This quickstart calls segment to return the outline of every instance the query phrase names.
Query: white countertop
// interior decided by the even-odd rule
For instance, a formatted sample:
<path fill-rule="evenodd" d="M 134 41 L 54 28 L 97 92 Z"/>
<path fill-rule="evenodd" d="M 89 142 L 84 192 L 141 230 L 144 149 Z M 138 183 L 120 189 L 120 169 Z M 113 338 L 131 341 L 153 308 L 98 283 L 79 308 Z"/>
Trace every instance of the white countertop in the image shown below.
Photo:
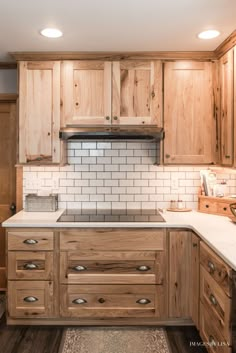
<path fill-rule="evenodd" d="M 162 214 L 165 219 L 165 223 L 151 223 L 142 222 L 138 223 L 128 222 L 99 222 L 89 223 L 89 227 L 139 227 L 151 228 L 155 227 L 160 228 L 187 228 L 192 230 L 195 232 L 235 270 L 236 270 L 236 223 L 233 223 L 228 217 L 211 215 L 200 213 L 195 211 L 189 212 L 169 212 L 167 211 Z M 1 225 L 4 227 L 58 227 L 69 228 L 84 227 L 88 227 L 88 223 L 84 222 L 67 222 L 59 223 L 57 220 L 65 209 L 61 209 L 54 212 L 29 212 L 21 211 L 7 220 Z"/>

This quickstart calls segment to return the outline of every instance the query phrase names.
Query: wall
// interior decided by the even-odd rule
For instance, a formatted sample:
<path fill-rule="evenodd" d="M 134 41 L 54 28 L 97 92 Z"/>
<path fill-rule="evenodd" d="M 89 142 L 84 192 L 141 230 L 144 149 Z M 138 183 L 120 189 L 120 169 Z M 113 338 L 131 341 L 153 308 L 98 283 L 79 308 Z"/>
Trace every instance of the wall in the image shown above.
<path fill-rule="evenodd" d="M 17 70 L 15 69 L 0 69 L 0 93 L 6 93 L 4 94 L 11 93 L 16 93 L 17 91 Z"/>
<path fill-rule="evenodd" d="M 154 166 L 156 159 L 156 143 L 147 142 L 68 142 L 67 147 L 69 165 L 62 167 L 24 167 L 23 180 L 23 190 L 24 196 L 29 193 L 42 191 L 59 193 L 59 208 L 169 208 L 170 200 L 179 198 L 184 201 L 185 207 L 197 209 L 197 196 L 200 184 L 199 170 L 207 167 L 181 166 Z M 227 179 L 228 193 L 236 193 L 236 173 L 222 174 L 223 169 L 219 169 L 218 179 Z"/>

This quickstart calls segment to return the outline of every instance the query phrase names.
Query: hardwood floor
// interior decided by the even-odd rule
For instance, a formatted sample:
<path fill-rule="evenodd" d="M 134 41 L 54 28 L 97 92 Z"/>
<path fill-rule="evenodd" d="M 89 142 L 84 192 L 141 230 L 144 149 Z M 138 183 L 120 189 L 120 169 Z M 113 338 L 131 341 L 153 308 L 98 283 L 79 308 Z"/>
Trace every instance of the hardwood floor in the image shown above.
<path fill-rule="evenodd" d="M 0 353 L 58 353 L 63 332 L 63 327 L 55 327 L 33 326 L 29 327 L 25 326 L 6 326 L 5 315 L 0 320 Z M 201 342 L 200 338 L 196 329 L 192 327 L 167 327 L 167 333 L 170 345 L 173 353 L 207 353 L 206 349 L 202 347 L 190 346 L 190 342 Z"/>

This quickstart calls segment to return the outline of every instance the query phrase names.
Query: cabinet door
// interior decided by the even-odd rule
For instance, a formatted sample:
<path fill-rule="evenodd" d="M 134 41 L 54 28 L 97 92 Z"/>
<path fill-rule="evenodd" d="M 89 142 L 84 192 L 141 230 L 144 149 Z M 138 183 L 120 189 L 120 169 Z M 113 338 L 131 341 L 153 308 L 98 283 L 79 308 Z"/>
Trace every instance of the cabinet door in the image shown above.
<path fill-rule="evenodd" d="M 164 128 L 165 132 L 164 149 L 164 162 L 167 164 L 207 164 L 213 162 L 212 149 L 213 119 L 212 88 L 212 64 L 207 62 L 174 62 L 165 64 L 164 77 Z"/>
<path fill-rule="evenodd" d="M 119 62 L 113 62 L 112 99 L 112 124 L 143 125 L 141 124 L 161 125 L 162 113 L 162 65 L 160 61 L 148 61 L 144 62 L 138 61 L 123 61 Z"/>
<path fill-rule="evenodd" d="M 50 62 L 20 62 L 19 68 L 20 72 L 19 101 L 19 162 L 22 163 L 60 163 L 60 143 L 59 139 L 60 117 L 60 62 L 48 61 Z"/>
<path fill-rule="evenodd" d="M 200 252 L 200 242 L 198 236 L 193 233 L 191 235 L 191 280 L 190 284 L 191 294 L 191 301 L 190 305 L 191 311 L 191 315 L 193 322 L 198 329 L 199 327 L 199 307 L 200 293 L 199 286 L 200 274 L 199 276 L 200 268 L 199 254 Z"/>
<path fill-rule="evenodd" d="M 62 93 L 61 107 L 62 111 L 62 126 L 81 125 L 111 124 L 111 62 L 97 61 L 64 61 L 62 64 L 62 79 L 61 83 Z"/>
<path fill-rule="evenodd" d="M 221 163 L 224 165 L 232 165 L 233 163 L 233 118 L 233 48 L 220 59 L 220 81 L 221 103 L 221 112 L 220 116 L 221 130 Z"/>
<path fill-rule="evenodd" d="M 191 232 L 186 231 L 171 230 L 169 233 L 169 301 L 169 318 L 191 318 L 191 285 L 190 287 L 191 279 Z"/>

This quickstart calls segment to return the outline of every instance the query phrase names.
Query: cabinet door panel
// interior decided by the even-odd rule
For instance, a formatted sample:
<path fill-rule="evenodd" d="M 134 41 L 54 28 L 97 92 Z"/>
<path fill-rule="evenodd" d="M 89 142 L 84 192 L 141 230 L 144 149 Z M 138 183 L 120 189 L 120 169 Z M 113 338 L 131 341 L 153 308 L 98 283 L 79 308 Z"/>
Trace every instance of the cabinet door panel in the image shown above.
<path fill-rule="evenodd" d="M 165 132 L 164 149 L 164 162 L 167 164 L 176 164 L 180 163 L 187 164 L 211 163 L 213 159 L 212 152 L 212 139 L 213 117 L 212 94 L 212 63 L 207 63 L 185 62 L 165 63 L 164 80 L 164 128 Z"/>
<path fill-rule="evenodd" d="M 162 67 L 159 61 L 146 62 L 132 61 L 113 62 L 113 76 L 112 103 L 112 124 L 125 124 L 129 125 L 136 124 L 136 125 L 143 124 L 161 125 L 161 105 L 162 101 L 161 97 L 162 91 L 162 75 L 161 73 Z"/>
<path fill-rule="evenodd" d="M 225 54 L 220 60 L 220 74 L 221 90 L 220 88 L 221 96 L 221 156 L 221 161 L 223 165 L 232 165 L 233 161 L 233 99 L 233 49 Z"/>
<path fill-rule="evenodd" d="M 79 62 L 65 61 L 62 64 L 62 122 L 63 126 L 76 124 L 79 125 L 83 125 L 110 124 L 111 120 L 111 62 L 95 61 L 83 61 Z M 109 116 L 109 120 L 105 119 Z"/>
<path fill-rule="evenodd" d="M 46 163 L 60 163 L 60 143 L 59 139 L 60 117 L 60 62 L 20 62 L 20 81 L 19 104 L 19 163 L 26 163 L 42 162 Z"/>

